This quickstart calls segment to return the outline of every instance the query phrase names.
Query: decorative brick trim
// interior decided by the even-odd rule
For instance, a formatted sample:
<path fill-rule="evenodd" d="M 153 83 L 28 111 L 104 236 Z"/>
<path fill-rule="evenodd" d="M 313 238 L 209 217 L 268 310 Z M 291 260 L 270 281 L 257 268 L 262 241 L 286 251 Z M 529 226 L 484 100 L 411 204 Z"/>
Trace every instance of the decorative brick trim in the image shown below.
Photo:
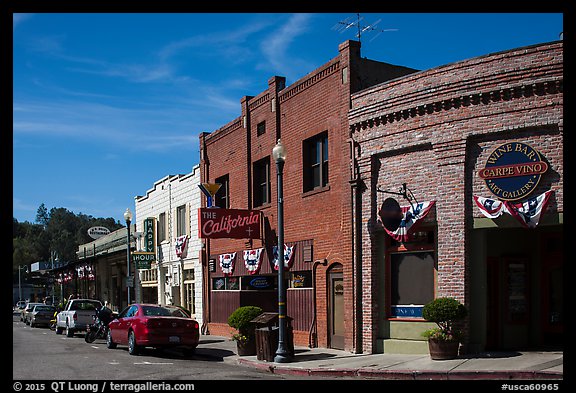
<path fill-rule="evenodd" d="M 205 143 L 208 144 L 216 141 L 242 126 L 242 118 L 240 117 L 229 123 L 226 126 L 222 127 L 210 134 L 206 135 L 205 139 Z"/>
<path fill-rule="evenodd" d="M 330 64 L 313 75 L 305 79 L 301 82 L 297 83 L 290 87 L 285 91 L 283 91 L 279 97 L 279 102 L 282 103 L 299 93 L 338 71 L 341 63 L 337 61 L 331 64 Z"/>
<path fill-rule="evenodd" d="M 478 92 L 445 99 L 395 111 L 373 117 L 350 125 L 350 129 L 351 133 L 357 132 L 378 126 L 400 121 L 418 116 L 423 116 L 437 112 L 453 109 L 457 109 L 463 106 L 467 107 L 471 105 L 486 105 L 494 102 L 515 100 L 536 95 L 539 96 L 563 93 L 563 79 L 559 79 L 514 86 L 482 92 Z"/>
<path fill-rule="evenodd" d="M 265 103 L 269 101 L 269 93 L 265 93 L 260 97 L 253 99 L 249 104 L 249 108 L 251 112 L 253 110 Z"/>

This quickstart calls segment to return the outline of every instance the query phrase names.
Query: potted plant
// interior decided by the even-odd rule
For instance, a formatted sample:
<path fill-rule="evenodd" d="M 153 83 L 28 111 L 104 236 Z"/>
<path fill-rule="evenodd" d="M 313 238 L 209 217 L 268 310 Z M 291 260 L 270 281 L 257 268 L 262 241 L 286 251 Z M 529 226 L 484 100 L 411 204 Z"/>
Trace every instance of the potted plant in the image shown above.
<path fill-rule="evenodd" d="M 238 308 L 229 316 L 228 321 L 229 326 L 236 329 L 238 332 L 232 335 L 232 340 L 237 341 L 238 356 L 250 356 L 256 354 L 255 328 L 251 321 L 262 313 L 263 311 L 260 307 L 254 306 L 243 306 Z"/>
<path fill-rule="evenodd" d="M 442 360 L 453 359 L 457 357 L 459 345 L 462 338 L 462 331 L 454 324 L 458 321 L 464 319 L 467 315 L 467 310 L 463 304 L 453 298 L 447 297 L 442 297 L 434 299 L 423 307 L 422 315 L 425 320 L 436 323 L 437 327 L 425 331 L 421 334 L 428 339 L 430 356 L 434 360 Z"/>

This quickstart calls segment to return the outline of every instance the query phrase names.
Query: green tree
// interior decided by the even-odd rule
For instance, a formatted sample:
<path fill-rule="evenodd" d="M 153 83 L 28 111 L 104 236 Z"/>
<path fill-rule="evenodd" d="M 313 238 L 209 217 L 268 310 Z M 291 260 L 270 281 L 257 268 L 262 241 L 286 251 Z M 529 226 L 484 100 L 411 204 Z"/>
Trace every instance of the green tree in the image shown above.
<path fill-rule="evenodd" d="M 76 214 L 64 208 L 52 208 L 49 212 L 43 202 L 38 209 L 35 223 L 25 222 L 21 223 L 13 217 L 13 262 L 14 280 L 18 281 L 18 266 L 31 264 L 35 262 L 50 260 L 52 251 L 56 253 L 62 262 L 71 262 L 77 259 L 76 253 L 80 245 L 92 241 L 87 232 L 91 226 L 103 226 L 113 231 L 125 226 L 112 218 L 96 218 L 81 213 Z"/>
<path fill-rule="evenodd" d="M 50 217 L 49 213 L 44 203 L 42 203 L 38 209 L 37 212 L 36 218 L 36 222 L 41 225 L 42 225 L 45 229 L 48 224 Z"/>

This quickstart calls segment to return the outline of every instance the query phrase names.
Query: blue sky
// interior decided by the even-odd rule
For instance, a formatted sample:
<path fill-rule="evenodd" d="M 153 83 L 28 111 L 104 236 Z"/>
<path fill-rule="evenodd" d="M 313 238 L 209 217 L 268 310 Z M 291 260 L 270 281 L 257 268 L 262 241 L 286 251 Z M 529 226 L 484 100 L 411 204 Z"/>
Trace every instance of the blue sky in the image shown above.
<path fill-rule="evenodd" d="M 167 175 L 189 173 L 199 161 L 198 135 L 202 132 L 211 132 L 240 115 L 240 99 L 248 94 L 254 96 L 266 88 L 268 79 L 275 75 L 285 76 L 288 85 L 338 55 L 338 43 L 355 38 L 356 28 L 339 31 L 339 21 L 356 21 L 356 14 L 322 13 L 273 14 L 135 13 L 43 13 L 13 14 L 13 216 L 19 221 L 34 222 L 38 207 L 43 202 L 47 208 L 63 207 L 73 212 L 123 221 L 123 213 L 128 206 L 134 212 L 134 197 L 145 193 L 158 180 Z M 467 14 L 365 13 L 360 23 L 363 27 L 376 23 L 377 30 L 394 29 L 386 32 L 368 31 L 362 35 L 362 57 L 423 70 L 486 54 L 559 39 L 564 17 L 559 13 L 473 13 Z"/>

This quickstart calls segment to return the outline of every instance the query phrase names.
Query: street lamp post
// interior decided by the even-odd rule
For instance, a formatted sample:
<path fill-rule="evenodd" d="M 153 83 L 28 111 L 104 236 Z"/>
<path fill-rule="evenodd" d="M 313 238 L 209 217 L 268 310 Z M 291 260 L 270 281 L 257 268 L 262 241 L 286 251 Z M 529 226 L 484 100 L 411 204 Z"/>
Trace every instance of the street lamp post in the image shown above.
<path fill-rule="evenodd" d="M 22 296 L 21 279 L 21 270 L 24 269 L 26 273 L 27 271 L 28 273 L 28 267 L 25 265 L 20 265 L 18 266 L 19 280 L 19 301 L 22 301 Z"/>
<path fill-rule="evenodd" d="M 124 218 L 126 222 L 127 226 L 127 277 L 126 281 L 127 293 L 127 306 L 131 305 L 130 284 L 130 267 L 131 263 L 130 242 L 130 225 L 132 218 L 132 213 L 128 207 L 124 213 Z"/>
<path fill-rule="evenodd" d="M 286 347 L 287 340 L 286 317 L 286 289 L 284 283 L 284 233 L 283 200 L 283 169 L 286 157 L 286 149 L 279 138 L 278 142 L 273 149 L 272 154 L 276 164 L 277 172 L 278 206 L 278 273 L 278 294 L 279 326 L 279 337 L 278 346 L 274 362 L 281 363 L 286 363 L 291 362 L 290 355 Z"/>

